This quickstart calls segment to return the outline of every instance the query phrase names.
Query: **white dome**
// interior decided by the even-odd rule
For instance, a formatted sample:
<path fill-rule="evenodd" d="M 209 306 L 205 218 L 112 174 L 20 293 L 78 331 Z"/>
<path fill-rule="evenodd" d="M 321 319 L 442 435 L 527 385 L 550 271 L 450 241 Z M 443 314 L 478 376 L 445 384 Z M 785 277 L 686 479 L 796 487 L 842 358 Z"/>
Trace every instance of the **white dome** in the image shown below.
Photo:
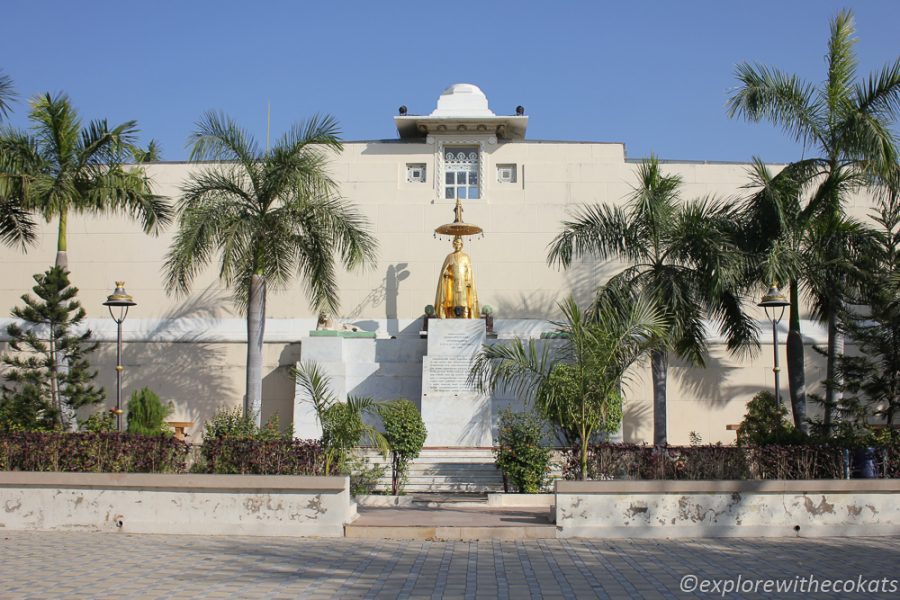
<path fill-rule="evenodd" d="M 443 91 L 441 95 L 463 94 L 466 93 L 477 94 L 485 98 L 485 96 L 481 89 L 477 85 L 466 83 L 457 83 L 451 85 Z"/>
<path fill-rule="evenodd" d="M 489 110 L 488 101 L 485 95 L 478 86 L 467 83 L 455 83 L 444 90 L 438 100 L 436 109 L 432 112 L 430 116 L 463 117 L 476 117 L 495 116 L 493 112 Z"/>

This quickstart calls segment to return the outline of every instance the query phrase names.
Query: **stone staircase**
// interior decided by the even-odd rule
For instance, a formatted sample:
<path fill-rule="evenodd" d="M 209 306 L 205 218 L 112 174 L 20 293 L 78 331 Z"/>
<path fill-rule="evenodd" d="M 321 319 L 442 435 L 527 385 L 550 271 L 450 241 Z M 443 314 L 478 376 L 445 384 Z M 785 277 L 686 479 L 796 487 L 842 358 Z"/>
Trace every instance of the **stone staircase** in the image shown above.
<path fill-rule="evenodd" d="M 424 448 L 417 459 L 410 464 L 405 491 L 411 493 L 421 492 L 440 493 L 470 493 L 503 492 L 502 474 L 496 469 L 491 448 Z M 390 490 L 390 458 L 384 458 L 374 450 L 363 450 L 362 454 L 370 465 L 384 465 L 386 469 L 385 476 L 380 479 L 378 489 L 383 490 Z"/>

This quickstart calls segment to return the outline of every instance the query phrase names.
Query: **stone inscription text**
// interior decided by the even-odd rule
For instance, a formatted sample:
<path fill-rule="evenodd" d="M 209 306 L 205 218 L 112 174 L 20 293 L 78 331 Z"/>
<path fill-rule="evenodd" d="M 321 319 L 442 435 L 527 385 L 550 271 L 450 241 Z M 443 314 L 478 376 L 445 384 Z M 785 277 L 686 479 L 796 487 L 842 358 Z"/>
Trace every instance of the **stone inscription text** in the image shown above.
<path fill-rule="evenodd" d="M 425 393 L 457 393 L 474 391 L 467 384 L 468 376 L 472 361 L 472 357 L 438 356 L 430 356 L 428 360 L 428 371 L 427 375 L 428 387 Z"/>
<path fill-rule="evenodd" d="M 441 354 L 457 354 L 463 352 L 469 353 L 477 351 L 479 344 L 478 339 L 473 336 L 471 332 L 463 331 L 460 332 L 452 331 L 444 334 L 439 342 L 438 351 Z"/>

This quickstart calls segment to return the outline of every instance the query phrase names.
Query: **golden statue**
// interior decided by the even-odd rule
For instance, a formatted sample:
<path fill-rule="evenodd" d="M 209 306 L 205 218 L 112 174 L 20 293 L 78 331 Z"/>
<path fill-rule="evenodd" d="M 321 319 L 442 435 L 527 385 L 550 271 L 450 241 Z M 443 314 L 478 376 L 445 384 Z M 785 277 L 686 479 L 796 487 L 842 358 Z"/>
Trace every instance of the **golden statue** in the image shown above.
<path fill-rule="evenodd" d="M 477 293 L 472 265 L 470 257 L 462 251 L 463 243 L 461 237 L 455 236 L 453 242 L 454 251 L 445 258 L 438 283 L 434 305 L 437 313 L 438 318 L 476 318 L 480 316 Z"/>
<path fill-rule="evenodd" d="M 438 282 L 434 306 L 437 318 L 480 318 L 478 299 L 471 259 L 466 253 L 462 252 L 463 244 L 462 235 L 473 235 L 483 232 L 479 226 L 463 222 L 462 215 L 463 209 L 458 198 L 454 210 L 454 222 L 434 229 L 436 233 L 453 236 L 453 252 L 446 257 L 442 266 Z"/>

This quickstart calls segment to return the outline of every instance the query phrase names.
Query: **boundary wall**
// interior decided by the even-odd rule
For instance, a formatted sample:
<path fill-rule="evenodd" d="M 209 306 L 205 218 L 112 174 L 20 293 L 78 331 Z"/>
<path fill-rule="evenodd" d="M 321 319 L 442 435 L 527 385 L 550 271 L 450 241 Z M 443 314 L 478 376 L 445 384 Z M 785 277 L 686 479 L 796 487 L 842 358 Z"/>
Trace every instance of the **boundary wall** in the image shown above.
<path fill-rule="evenodd" d="M 0 529 L 15 530 L 65 531 L 78 530 L 135 533 L 176 534 L 342 537 L 344 525 L 356 518 L 356 504 L 350 501 L 348 477 L 237 475 L 71 473 L 43 472 L 0 472 Z"/>

